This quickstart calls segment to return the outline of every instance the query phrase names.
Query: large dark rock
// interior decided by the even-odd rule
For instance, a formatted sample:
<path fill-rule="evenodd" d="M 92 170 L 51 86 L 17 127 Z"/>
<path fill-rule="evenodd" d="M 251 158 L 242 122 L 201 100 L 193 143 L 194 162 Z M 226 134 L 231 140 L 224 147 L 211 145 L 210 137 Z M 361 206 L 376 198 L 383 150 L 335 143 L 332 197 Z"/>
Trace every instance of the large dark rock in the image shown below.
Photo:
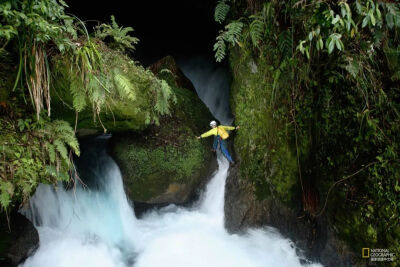
<path fill-rule="evenodd" d="M 160 207 L 170 204 L 186 204 L 197 197 L 199 188 L 203 188 L 208 178 L 217 168 L 217 162 L 210 150 L 211 144 L 206 141 L 200 141 L 194 138 L 195 133 L 189 130 L 185 133 L 179 133 L 179 127 L 173 123 L 169 123 L 167 132 L 159 131 L 158 127 L 150 127 L 150 129 L 140 133 L 130 133 L 114 135 L 111 140 L 110 145 L 110 153 L 116 161 L 121 171 L 125 190 L 130 199 L 135 203 L 135 212 L 139 213 L 153 207 Z M 182 140 L 169 139 L 176 135 L 181 136 Z M 176 127 L 177 132 L 172 129 Z M 186 135 L 190 136 L 188 139 Z"/>
<path fill-rule="evenodd" d="M 16 266 L 21 263 L 29 256 L 35 251 L 39 244 L 39 236 L 37 231 L 31 222 L 25 217 L 17 212 L 14 212 L 9 216 L 10 228 L 8 226 L 7 220 L 4 214 L 0 217 L 0 266 L 5 267 L 12 266 Z"/>
<path fill-rule="evenodd" d="M 110 152 L 120 167 L 127 195 L 140 207 L 145 207 L 149 205 L 184 204 L 190 202 L 207 179 L 217 167 L 217 162 L 211 151 L 212 143 L 212 138 L 197 140 L 196 136 L 209 129 L 209 122 L 213 117 L 208 109 L 192 89 L 182 88 L 186 83 L 183 74 L 179 71 L 172 57 L 167 57 L 152 65 L 158 78 L 166 80 L 171 87 L 177 101 L 171 104 L 170 116 L 161 117 L 159 125 L 153 125 L 144 131 L 119 134 L 114 134 L 110 144 Z"/>
<path fill-rule="evenodd" d="M 226 183 L 225 200 L 225 226 L 229 232 L 240 232 L 252 227 L 272 226 L 278 229 L 282 235 L 291 239 L 307 258 L 321 263 L 325 266 L 354 266 L 358 257 L 352 253 L 345 243 L 337 239 L 333 228 L 329 228 L 325 216 L 317 219 L 311 218 L 301 211 L 301 203 L 296 207 L 289 208 L 278 200 L 271 197 L 261 200 L 257 200 L 254 194 L 252 185 L 238 177 L 238 165 L 231 169 Z"/>

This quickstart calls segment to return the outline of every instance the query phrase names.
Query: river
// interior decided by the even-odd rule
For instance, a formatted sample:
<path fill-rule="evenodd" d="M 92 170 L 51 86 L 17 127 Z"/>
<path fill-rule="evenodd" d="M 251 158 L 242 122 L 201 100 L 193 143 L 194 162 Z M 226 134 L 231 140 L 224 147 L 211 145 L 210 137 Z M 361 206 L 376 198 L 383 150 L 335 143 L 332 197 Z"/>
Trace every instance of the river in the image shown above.
<path fill-rule="evenodd" d="M 155 267 L 161 266 L 170 267 L 218 267 L 225 266 L 233 267 L 300 266 L 304 260 L 296 251 L 294 244 L 289 240 L 282 237 L 274 228 L 251 229 L 241 234 L 229 234 L 224 227 L 224 200 L 225 182 L 229 169 L 229 164 L 222 156 L 218 155 L 219 168 L 214 174 L 198 201 L 189 207 L 180 207 L 173 205 L 147 212 L 140 219 L 136 218 L 133 208 L 125 194 L 119 168 L 106 151 L 108 135 L 95 138 L 91 160 L 77 165 L 85 169 L 83 173 L 91 179 L 86 187 L 78 182 L 75 188 L 67 190 L 61 184 L 56 188 L 49 185 L 40 185 L 30 201 L 29 209 L 22 211 L 34 224 L 40 235 L 40 245 L 37 251 L 20 266 L 27 267 L 112 267 L 116 266 Z"/>

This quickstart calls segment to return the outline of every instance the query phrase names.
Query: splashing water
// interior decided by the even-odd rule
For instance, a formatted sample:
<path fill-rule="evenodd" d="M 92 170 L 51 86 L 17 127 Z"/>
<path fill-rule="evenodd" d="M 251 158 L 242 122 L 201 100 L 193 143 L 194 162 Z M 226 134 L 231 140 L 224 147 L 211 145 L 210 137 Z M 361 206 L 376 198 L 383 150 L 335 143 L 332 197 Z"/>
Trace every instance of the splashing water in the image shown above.
<path fill-rule="evenodd" d="M 99 188 L 90 189 L 79 186 L 74 190 L 65 190 L 61 184 L 56 190 L 49 185 L 40 185 L 31 200 L 29 209 L 22 211 L 34 224 L 38 230 L 40 238 L 40 248 L 21 266 L 28 267 L 92 267 L 112 267 L 116 266 L 155 267 L 163 266 L 170 267 L 211 267 L 236 266 L 240 267 L 293 266 L 300 266 L 300 260 L 291 241 L 284 238 L 272 228 L 260 229 L 253 229 L 242 235 L 230 235 L 224 228 L 224 188 L 229 166 L 224 157 L 218 156 L 219 169 L 213 176 L 199 201 L 190 208 L 179 207 L 171 205 L 159 210 L 150 211 L 140 219 L 136 218 L 124 192 L 120 172 L 114 161 L 104 151 L 97 153 L 95 166 L 89 166 Z"/>

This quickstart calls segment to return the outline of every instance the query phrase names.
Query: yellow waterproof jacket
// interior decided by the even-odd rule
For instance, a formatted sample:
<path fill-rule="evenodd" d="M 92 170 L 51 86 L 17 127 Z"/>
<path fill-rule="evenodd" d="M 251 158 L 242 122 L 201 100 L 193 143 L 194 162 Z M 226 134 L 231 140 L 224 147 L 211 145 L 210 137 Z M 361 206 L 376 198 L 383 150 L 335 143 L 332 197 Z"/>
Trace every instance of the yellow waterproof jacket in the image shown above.
<path fill-rule="evenodd" d="M 228 138 L 229 136 L 228 132 L 225 130 L 233 130 L 236 128 L 232 126 L 228 126 L 220 125 L 206 132 L 201 135 L 201 138 L 204 138 L 213 135 L 219 135 L 224 140 Z"/>

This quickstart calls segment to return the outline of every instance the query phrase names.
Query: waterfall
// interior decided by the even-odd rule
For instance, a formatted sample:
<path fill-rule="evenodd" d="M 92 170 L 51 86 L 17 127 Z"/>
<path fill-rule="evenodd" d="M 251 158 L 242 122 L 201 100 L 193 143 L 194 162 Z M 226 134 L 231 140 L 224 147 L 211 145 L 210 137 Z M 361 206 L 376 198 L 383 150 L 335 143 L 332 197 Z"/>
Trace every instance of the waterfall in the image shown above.
<path fill-rule="evenodd" d="M 226 67 L 216 64 L 213 57 L 203 55 L 190 58 L 182 58 L 177 61 L 182 71 L 185 75 L 193 84 L 199 97 L 205 104 L 218 121 L 224 124 L 230 124 L 233 120 L 229 105 L 229 101 L 230 83 L 229 72 Z"/>
<path fill-rule="evenodd" d="M 92 267 L 112 267 L 116 266 L 153 267 L 163 266 L 168 267 L 207 267 L 236 266 L 240 267 L 293 266 L 300 266 L 301 256 L 297 255 L 293 243 L 271 228 L 253 229 L 243 234 L 229 234 L 224 228 L 224 188 L 229 166 L 225 158 L 218 156 L 219 168 L 214 174 L 198 202 L 187 208 L 172 205 L 146 213 L 141 219 L 137 219 L 124 191 L 120 172 L 118 167 L 111 157 L 107 155 L 104 145 L 95 155 L 90 164 L 82 164 L 85 172 L 91 174 L 96 186 L 87 186 L 77 183 L 75 189 L 66 190 L 62 184 L 55 188 L 49 185 L 40 185 L 29 203 L 29 209 L 20 211 L 30 219 L 38 230 L 40 238 L 40 245 L 37 251 L 20 266 L 27 267 Z M 100 146 L 93 146 L 98 150 Z"/>

